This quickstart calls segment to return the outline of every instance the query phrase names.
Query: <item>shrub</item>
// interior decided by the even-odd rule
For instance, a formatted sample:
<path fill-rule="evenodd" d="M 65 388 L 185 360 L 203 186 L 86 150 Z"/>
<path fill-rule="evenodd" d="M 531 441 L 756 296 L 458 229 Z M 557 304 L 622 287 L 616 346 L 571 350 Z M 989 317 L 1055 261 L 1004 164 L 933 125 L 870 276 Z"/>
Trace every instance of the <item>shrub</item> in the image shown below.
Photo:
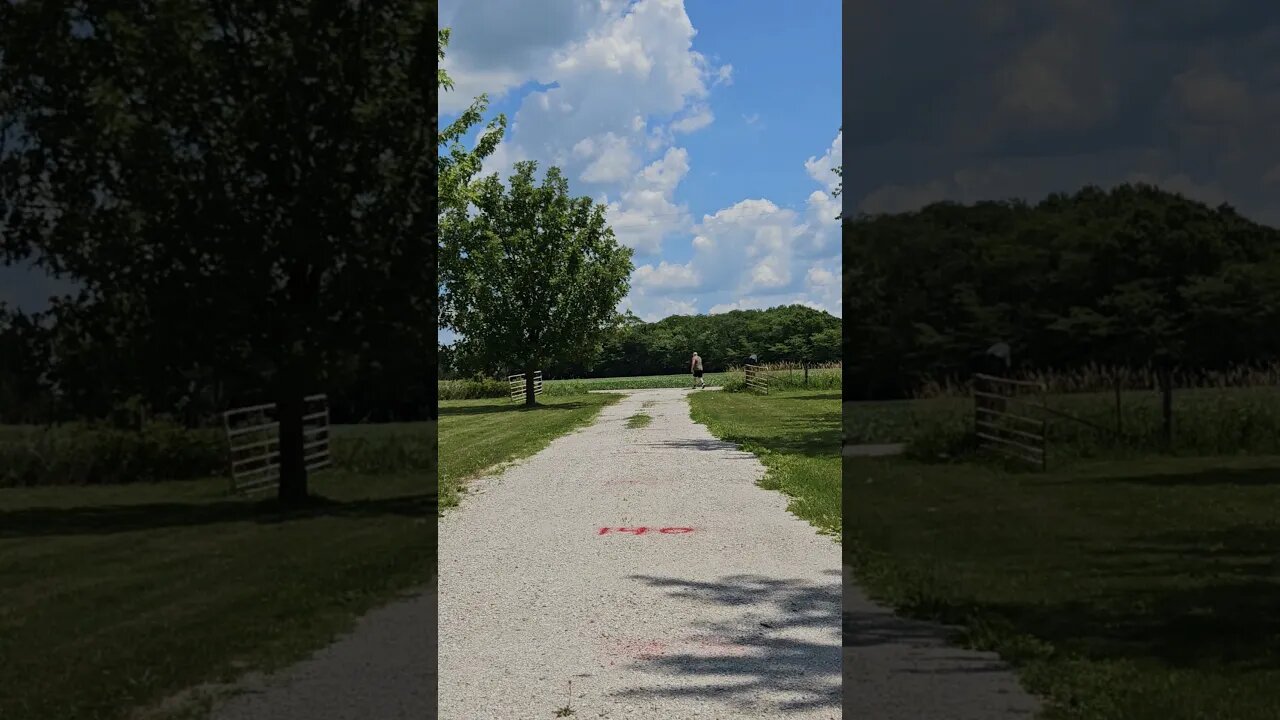
<path fill-rule="evenodd" d="M 504 381 L 491 378 L 478 378 L 474 379 L 438 381 L 439 400 L 455 400 L 508 397 L 510 393 L 509 385 Z"/>
<path fill-rule="evenodd" d="M 225 437 L 219 429 L 191 430 L 169 422 L 155 422 L 140 431 L 124 430 L 98 425 L 76 423 L 46 428 L 9 429 L 0 438 L 0 486 L 64 485 L 69 484 L 108 484 L 188 479 L 213 476 L 226 472 L 227 454 Z"/>
<path fill-rule="evenodd" d="M 330 445 L 334 466 L 353 472 L 374 474 L 408 471 L 432 471 L 436 468 L 437 450 L 437 437 L 434 427 L 428 422 L 393 426 L 358 426 L 338 429 Z"/>

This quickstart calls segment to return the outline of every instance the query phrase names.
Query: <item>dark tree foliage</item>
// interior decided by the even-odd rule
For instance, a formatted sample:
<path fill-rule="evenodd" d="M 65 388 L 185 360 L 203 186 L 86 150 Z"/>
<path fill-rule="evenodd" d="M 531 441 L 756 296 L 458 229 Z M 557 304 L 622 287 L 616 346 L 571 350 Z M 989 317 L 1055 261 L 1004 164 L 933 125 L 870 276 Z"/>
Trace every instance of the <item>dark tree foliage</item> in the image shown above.
<path fill-rule="evenodd" d="M 1018 201 L 930 205 L 916 212 L 854 217 L 843 225 L 846 394 L 849 398 L 900 397 L 927 377 L 966 376 L 981 365 L 985 350 L 998 340 L 1009 343 L 1017 367 L 1065 371 L 1092 364 L 1128 367 L 1207 369 L 1273 361 L 1280 351 L 1280 231 L 1249 221 L 1227 205 L 1212 208 L 1151 186 L 1122 185 L 1108 191 L 1089 186 L 1071 195 L 1055 194 L 1034 205 Z"/>
<path fill-rule="evenodd" d="M 799 304 L 762 310 L 737 310 L 715 315 L 673 316 L 651 323 L 644 323 L 632 313 L 626 313 L 617 327 L 605 337 L 594 356 L 577 362 L 551 364 L 544 368 L 547 377 L 606 377 L 687 373 L 691 353 L 697 351 L 703 358 L 706 372 L 716 372 L 748 362 L 753 354 L 759 362 L 827 363 L 840 360 L 841 320 L 829 314 Z M 450 376 L 499 373 L 503 369 L 466 356 L 461 349 L 441 348 L 441 363 L 449 367 Z"/>
<path fill-rule="evenodd" d="M 51 361 L 61 390 L 88 414 L 129 394 L 166 408 L 196 403 L 277 401 L 281 420 L 281 499 L 294 502 L 307 496 L 301 429 L 302 397 L 330 385 L 358 389 L 342 401 L 368 406 L 401 396 L 424 412 L 433 407 L 429 345 L 436 302 L 433 200 L 437 44 L 434 2 L 314 2 L 230 3 L 211 0 L 161 2 L 0 3 L 0 249 L 9 261 L 30 258 L 55 275 L 76 279 L 81 296 L 55 306 Z"/>

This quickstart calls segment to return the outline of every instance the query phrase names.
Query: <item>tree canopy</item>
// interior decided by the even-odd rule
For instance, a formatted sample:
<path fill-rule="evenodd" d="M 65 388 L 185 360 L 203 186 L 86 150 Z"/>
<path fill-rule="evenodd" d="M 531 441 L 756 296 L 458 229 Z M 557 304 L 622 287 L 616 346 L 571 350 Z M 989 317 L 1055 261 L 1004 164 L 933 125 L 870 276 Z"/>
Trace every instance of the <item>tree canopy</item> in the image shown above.
<path fill-rule="evenodd" d="M 453 305 L 448 326 L 462 335 L 465 351 L 485 364 L 507 366 L 527 373 L 527 403 L 534 403 L 532 371 L 553 363 L 590 357 L 616 318 L 616 309 L 629 288 L 632 251 L 620 244 L 605 221 L 605 207 L 588 197 L 571 197 L 567 180 L 556 166 L 548 169 L 541 185 L 535 184 L 536 162 L 519 162 L 505 187 L 496 174 L 477 182 L 472 192 L 473 215 L 468 207 L 453 208 L 440 238 L 450 262 L 447 278 Z"/>
<path fill-rule="evenodd" d="M 841 320 L 828 313 L 800 305 L 790 305 L 761 310 L 736 310 L 713 315 L 674 315 L 648 324 L 629 311 L 602 339 L 598 350 L 589 357 L 546 365 L 543 369 L 550 377 L 608 377 L 686 373 L 691 352 L 696 351 L 703 357 L 706 372 L 715 372 L 750 361 L 753 354 L 759 362 L 800 362 L 823 363 L 839 361 L 841 356 Z M 445 348 L 441 361 L 450 375 L 493 374 L 499 369 L 465 353 L 465 349 Z"/>
<path fill-rule="evenodd" d="M 77 279 L 83 289 L 76 301 L 55 306 L 51 343 L 66 384 L 123 393 L 142 392 L 169 408 L 217 385 L 231 385 L 239 397 L 266 396 L 279 402 L 281 427 L 281 498 L 305 498 L 307 485 L 302 459 L 301 400 L 332 377 L 364 373 L 380 365 L 413 367 L 421 377 L 429 376 L 430 320 L 436 312 L 434 222 L 428 211 L 434 167 L 436 95 L 430 80 L 434 2 L 312 3 L 291 1 L 259 5 L 183 0 L 155 5 L 7 3 L 0 5 L 0 113 L 8 139 L 0 151 L 4 254 L 10 259 L 30 257 L 57 275 Z"/>
<path fill-rule="evenodd" d="M 1273 332 L 1280 317 L 1280 231 L 1250 221 L 1225 204 L 1215 209 L 1149 185 L 1120 185 L 1110 191 L 1088 186 L 1073 194 L 1054 194 L 1033 205 L 1025 202 L 935 203 L 915 212 L 858 216 L 843 226 L 846 393 L 852 397 L 898 396 L 911 391 L 924 377 L 965 376 L 981 363 L 984 350 L 1000 340 L 1009 343 L 1015 365 L 1040 369 L 1071 369 L 1093 364 L 1211 369 L 1272 360 L 1280 353 L 1280 333 Z"/>

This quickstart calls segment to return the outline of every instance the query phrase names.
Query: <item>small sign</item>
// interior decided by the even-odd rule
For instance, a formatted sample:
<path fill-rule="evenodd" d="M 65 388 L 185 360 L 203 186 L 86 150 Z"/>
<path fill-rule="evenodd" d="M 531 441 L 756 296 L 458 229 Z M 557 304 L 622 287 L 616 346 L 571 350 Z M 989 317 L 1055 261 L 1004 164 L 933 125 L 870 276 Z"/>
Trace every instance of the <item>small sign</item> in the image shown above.
<path fill-rule="evenodd" d="M 693 532 L 695 528 L 687 527 L 671 527 L 653 528 L 642 526 L 638 527 L 599 527 L 597 535 L 603 535 L 621 533 L 627 533 L 638 536 L 643 535 L 652 530 L 660 534 L 684 534 Z"/>

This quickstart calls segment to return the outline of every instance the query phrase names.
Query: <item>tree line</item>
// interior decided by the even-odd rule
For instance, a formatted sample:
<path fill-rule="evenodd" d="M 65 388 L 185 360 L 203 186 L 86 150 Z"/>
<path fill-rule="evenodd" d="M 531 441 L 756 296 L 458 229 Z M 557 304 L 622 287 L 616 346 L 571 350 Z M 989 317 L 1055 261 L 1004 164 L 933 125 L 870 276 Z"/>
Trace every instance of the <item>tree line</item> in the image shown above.
<path fill-rule="evenodd" d="M 986 351 L 999 342 L 1008 344 L 1012 364 L 1021 369 L 1072 370 L 1091 365 L 1153 368 L 1165 379 L 1174 368 L 1206 370 L 1273 361 L 1280 352 L 1280 231 L 1245 218 L 1228 204 L 1212 207 L 1147 184 L 1125 184 L 1106 190 L 1091 185 L 1071 194 L 1052 194 L 1036 204 L 1015 200 L 971 204 L 936 203 L 910 213 L 860 215 L 843 223 L 845 367 L 845 395 L 850 399 L 904 397 L 929 378 L 954 377 L 1004 367 Z"/>
<path fill-rule="evenodd" d="M 687 373 L 691 353 L 697 351 L 703 358 L 706 372 L 715 372 L 750 362 L 791 362 L 827 363 L 841 360 L 841 320 L 828 313 L 801 305 L 790 305 L 761 310 L 736 310 L 714 315 L 675 315 L 647 324 L 629 311 L 580 358 L 547 364 L 542 369 L 546 377 L 611 377 Z M 511 368 L 481 356 L 469 355 L 465 345 L 440 348 L 441 378 L 447 379 L 480 375 L 498 375 Z"/>

